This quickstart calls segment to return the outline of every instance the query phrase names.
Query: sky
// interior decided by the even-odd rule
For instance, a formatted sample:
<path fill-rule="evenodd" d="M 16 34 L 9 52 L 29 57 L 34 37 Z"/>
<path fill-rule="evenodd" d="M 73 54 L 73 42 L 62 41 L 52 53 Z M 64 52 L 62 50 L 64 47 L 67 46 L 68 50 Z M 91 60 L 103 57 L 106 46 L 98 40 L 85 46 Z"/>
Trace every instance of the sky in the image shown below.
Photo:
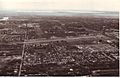
<path fill-rule="evenodd" d="M 0 0 L 0 10 L 12 10 L 23 11 L 27 11 L 42 10 L 83 10 L 98 11 L 118 11 L 120 7 L 120 0 Z"/>

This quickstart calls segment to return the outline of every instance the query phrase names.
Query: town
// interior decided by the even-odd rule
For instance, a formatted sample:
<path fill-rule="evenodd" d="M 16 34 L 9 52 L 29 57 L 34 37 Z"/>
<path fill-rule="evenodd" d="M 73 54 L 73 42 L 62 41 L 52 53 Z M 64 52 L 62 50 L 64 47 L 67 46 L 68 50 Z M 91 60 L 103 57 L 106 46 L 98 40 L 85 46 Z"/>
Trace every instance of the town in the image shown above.
<path fill-rule="evenodd" d="M 117 17 L 92 16 L 38 16 L 21 15 L 21 16 L 1 17 L 0 24 L 0 76 L 118 76 L 119 74 L 119 18 Z"/>

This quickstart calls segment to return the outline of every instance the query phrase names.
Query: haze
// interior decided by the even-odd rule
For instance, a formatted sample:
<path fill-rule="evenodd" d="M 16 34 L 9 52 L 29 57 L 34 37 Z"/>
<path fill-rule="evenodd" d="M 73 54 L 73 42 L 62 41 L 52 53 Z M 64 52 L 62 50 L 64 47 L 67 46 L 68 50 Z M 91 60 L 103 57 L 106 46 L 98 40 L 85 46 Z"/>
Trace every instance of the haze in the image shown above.
<path fill-rule="evenodd" d="M 118 11 L 120 6 L 119 4 L 120 0 L 0 0 L 0 10 L 14 10 L 21 11 L 25 11 L 29 10 L 27 11 L 42 10 L 91 10 L 95 11 L 93 10 L 98 11 Z"/>

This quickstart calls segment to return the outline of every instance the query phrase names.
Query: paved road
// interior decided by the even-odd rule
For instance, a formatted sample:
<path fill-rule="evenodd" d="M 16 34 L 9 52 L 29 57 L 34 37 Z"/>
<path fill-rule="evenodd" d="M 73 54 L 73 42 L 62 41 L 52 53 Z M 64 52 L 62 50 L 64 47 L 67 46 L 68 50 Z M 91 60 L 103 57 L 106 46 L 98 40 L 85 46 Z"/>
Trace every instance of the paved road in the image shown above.
<path fill-rule="evenodd" d="M 22 67 L 24 59 L 25 49 L 26 44 L 23 44 L 22 57 L 19 69 L 18 76 L 22 75 L 21 74 Z"/>
<path fill-rule="evenodd" d="M 85 36 L 83 37 L 77 37 L 65 38 L 61 38 L 51 39 L 37 40 L 27 40 L 24 42 L 12 42 L 15 43 L 24 44 L 37 43 L 44 43 L 58 41 L 71 41 L 84 40 L 88 40 L 86 39 L 90 40 L 90 38 L 93 39 L 91 38 L 96 39 L 101 39 L 101 36 Z"/>

